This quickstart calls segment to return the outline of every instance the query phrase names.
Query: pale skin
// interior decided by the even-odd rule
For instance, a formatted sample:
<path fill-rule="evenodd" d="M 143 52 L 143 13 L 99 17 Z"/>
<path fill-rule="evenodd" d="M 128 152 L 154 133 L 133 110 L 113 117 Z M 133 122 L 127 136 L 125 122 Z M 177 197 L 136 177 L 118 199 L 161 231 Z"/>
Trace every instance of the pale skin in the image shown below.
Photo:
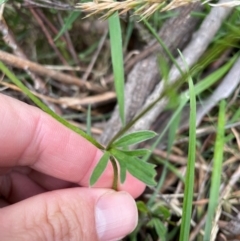
<path fill-rule="evenodd" d="M 36 108 L 4 95 L 0 94 L 0 225 L 1 241 L 42 240 L 52 241 L 71 240 L 96 241 L 101 240 L 105 241 L 118 240 L 130 233 L 136 227 L 138 215 L 134 198 L 138 197 L 145 189 L 145 185 L 128 174 L 124 184 L 119 186 L 119 192 L 112 191 L 113 171 L 110 163 L 102 176 L 93 188 L 88 187 L 90 175 L 102 155 L 101 151 L 77 134 L 68 129 L 40 110 Z"/>

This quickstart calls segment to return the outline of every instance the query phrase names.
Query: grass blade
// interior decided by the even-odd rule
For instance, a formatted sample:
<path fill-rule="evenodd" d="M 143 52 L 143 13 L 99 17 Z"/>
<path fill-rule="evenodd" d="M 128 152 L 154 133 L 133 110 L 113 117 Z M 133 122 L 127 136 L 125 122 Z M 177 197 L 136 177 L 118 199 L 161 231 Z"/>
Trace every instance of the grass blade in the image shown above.
<path fill-rule="evenodd" d="M 224 76 L 231 67 L 237 58 L 239 56 L 235 55 L 230 61 L 220 68 L 202 80 L 200 83 L 196 84 L 195 89 L 195 95 L 198 95 L 207 89 L 214 84 L 220 79 Z M 164 129 L 153 144 L 150 149 L 150 153 L 148 154 L 144 157 L 144 158 L 146 162 L 149 158 L 152 152 L 160 142 L 162 139 L 164 135 L 171 126 L 176 118 L 178 118 L 178 116 L 181 112 L 183 108 L 187 103 L 189 99 L 189 92 L 188 90 L 181 94 L 181 99 L 179 106 L 169 121 Z"/>
<path fill-rule="evenodd" d="M 183 75 L 183 72 L 180 67 L 176 60 L 169 50 L 166 46 L 165 44 L 159 36 L 157 32 L 154 29 L 149 23 L 146 19 L 143 19 L 143 21 L 146 26 L 156 39 L 164 50 L 170 59 L 174 64 L 181 74 Z"/>
<path fill-rule="evenodd" d="M 70 14 L 65 21 L 64 25 L 63 26 L 57 35 L 54 39 L 54 41 L 58 40 L 65 32 L 65 31 L 69 29 L 70 27 L 79 16 L 80 16 L 81 12 L 79 11 L 77 11 L 73 12 L 75 11 L 71 12 Z"/>
<path fill-rule="evenodd" d="M 189 75 L 189 85 L 190 105 L 189 136 L 188 156 L 188 160 L 186 173 L 185 186 L 184 194 L 183 207 L 183 213 L 181 226 L 180 233 L 180 241 L 184 241 L 189 240 L 189 235 L 191 218 L 192 208 L 193 193 L 194 177 L 195 164 L 196 148 L 196 100 L 195 89 L 191 78 Z"/>
<path fill-rule="evenodd" d="M 106 168 L 109 160 L 110 154 L 107 152 L 105 152 L 99 161 L 94 170 L 90 178 L 90 186 L 93 186 L 97 181 L 100 177 Z"/>
<path fill-rule="evenodd" d="M 211 180 L 210 196 L 207 214 L 206 221 L 205 230 L 204 241 L 209 241 L 211 236 L 212 223 L 216 209 L 219 199 L 219 193 L 221 177 L 223 156 L 224 147 L 225 115 L 225 109 L 226 103 L 224 100 L 220 102 L 220 105 L 218 121 L 217 135 L 214 150 L 214 156 L 213 160 L 214 160 L 213 164 Z"/>
<path fill-rule="evenodd" d="M 125 126 L 124 102 L 124 70 L 123 59 L 122 38 L 120 20 L 117 12 L 116 12 L 108 19 L 109 27 L 110 38 L 111 54 L 112 62 L 114 77 L 114 82 L 116 91 L 120 117 L 122 122 L 122 125 Z"/>

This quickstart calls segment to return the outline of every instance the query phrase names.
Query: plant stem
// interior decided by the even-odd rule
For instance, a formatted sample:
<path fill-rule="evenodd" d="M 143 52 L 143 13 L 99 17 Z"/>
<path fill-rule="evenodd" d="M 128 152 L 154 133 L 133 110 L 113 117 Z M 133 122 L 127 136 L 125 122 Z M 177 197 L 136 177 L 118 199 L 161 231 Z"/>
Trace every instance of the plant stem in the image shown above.
<path fill-rule="evenodd" d="M 27 95 L 36 105 L 51 116 L 62 124 L 80 135 L 84 138 L 86 139 L 98 148 L 102 150 L 104 150 L 104 147 L 93 138 L 77 127 L 71 124 L 67 121 L 58 115 L 49 108 L 29 90 L 13 73 L 0 61 L 0 70 L 17 86 L 21 89 L 23 93 Z"/>
<path fill-rule="evenodd" d="M 172 91 L 174 89 L 177 93 L 177 91 L 181 86 L 185 82 L 189 75 L 193 76 L 194 74 L 204 68 L 215 59 L 217 59 L 226 49 L 226 45 L 224 45 L 224 42 L 234 44 L 236 43 L 236 39 L 231 36 L 225 38 L 222 45 L 219 44 L 214 47 L 208 54 L 209 55 L 203 56 L 203 57 L 196 65 L 192 67 L 189 73 L 184 73 L 181 78 L 173 83 L 168 84 L 158 98 L 154 101 L 137 115 L 137 116 L 128 123 L 123 128 L 119 130 L 119 132 L 115 134 L 115 136 L 111 139 L 106 148 L 108 151 L 111 147 L 112 143 L 126 132 L 143 116 L 154 107 L 156 103 L 165 97 L 167 97 L 168 91 Z"/>
<path fill-rule="evenodd" d="M 113 171 L 114 175 L 112 189 L 113 189 L 117 191 L 118 181 L 118 169 L 116 161 L 114 157 L 112 156 L 110 156 L 110 160 L 112 164 L 113 168 Z"/>

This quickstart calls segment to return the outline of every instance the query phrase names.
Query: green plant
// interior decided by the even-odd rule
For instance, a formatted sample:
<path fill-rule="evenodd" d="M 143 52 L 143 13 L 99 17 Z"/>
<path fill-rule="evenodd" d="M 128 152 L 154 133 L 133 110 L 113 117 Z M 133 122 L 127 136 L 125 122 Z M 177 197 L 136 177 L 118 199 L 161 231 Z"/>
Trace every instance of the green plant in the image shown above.
<path fill-rule="evenodd" d="M 112 59 L 115 81 L 115 87 L 117 91 L 118 101 L 123 127 L 112 139 L 106 147 L 103 146 L 89 135 L 72 125 L 64 119 L 59 116 L 40 101 L 37 97 L 32 94 L 24 84 L 10 71 L 7 68 L 1 61 L 0 64 L 0 68 L 12 82 L 18 86 L 33 102 L 43 110 L 61 123 L 82 136 L 104 152 L 104 153 L 98 164 L 92 174 L 90 181 L 90 185 L 94 185 L 105 169 L 109 160 L 110 160 L 113 166 L 114 172 L 113 188 L 116 190 L 119 173 L 121 183 L 125 182 L 126 175 L 126 171 L 128 171 L 134 176 L 148 185 L 155 185 L 156 183 L 154 179 L 156 172 L 154 168 L 155 166 L 140 159 L 139 156 L 149 156 L 149 151 L 143 150 L 127 151 L 130 145 L 138 144 L 139 143 L 152 138 L 156 136 L 156 133 L 149 131 L 140 131 L 128 134 L 125 134 L 131 127 L 138 120 L 144 115 L 161 99 L 167 94 L 172 87 L 167 85 L 164 91 L 157 100 L 156 100 L 138 115 L 129 123 L 125 126 L 124 113 L 124 79 L 122 53 L 121 28 L 120 30 L 119 16 L 115 14 L 110 17 L 109 23 L 112 54 Z M 171 59 L 174 59 L 170 52 L 166 48 L 161 40 L 158 37 L 157 39 L 166 50 Z M 180 87 L 184 80 L 185 79 L 181 79 L 176 86 L 176 89 Z M 145 21 L 147 25 L 154 34 L 156 38 L 158 36 L 146 21 Z M 120 170 L 116 167 L 118 162 Z M 177 63 L 174 61 L 177 66 Z"/>
<path fill-rule="evenodd" d="M 225 175 L 222 165 L 224 155 L 223 144 L 228 143 L 235 147 L 236 143 L 234 135 L 229 131 L 224 139 L 223 133 L 229 124 L 235 125 L 240 116 L 238 104 L 231 104 L 229 108 L 220 103 L 220 108 L 216 107 L 209 115 L 211 121 L 204 121 L 202 127 L 215 127 L 214 119 L 219 111 L 219 124 L 216 130 L 217 138 L 210 143 L 207 150 L 202 151 L 205 141 L 203 137 L 199 138 L 196 134 L 196 128 L 194 122 L 196 111 L 196 101 L 200 102 L 213 91 L 215 87 L 231 68 L 239 56 L 235 49 L 226 57 L 225 53 L 229 51 L 229 46 L 239 49 L 238 42 L 239 29 L 233 23 L 238 20 L 238 14 L 233 14 L 230 20 L 226 22 L 203 56 L 187 73 L 183 73 L 179 80 L 171 86 L 168 82 L 170 65 L 163 57 L 159 59 L 159 68 L 164 80 L 164 91 L 153 103 L 140 113 L 131 121 L 127 124 L 125 119 L 124 100 L 128 96 L 124 96 L 124 76 L 122 42 L 122 31 L 119 17 L 117 12 L 113 11 L 108 15 L 112 66 L 122 128 L 105 147 L 91 136 L 91 121 L 94 121 L 94 106 L 92 112 L 90 104 L 86 113 L 81 113 L 87 124 L 87 133 L 84 132 L 53 112 L 31 93 L 20 81 L 23 76 L 18 74 L 18 78 L 0 62 L 0 70 L 42 109 L 63 124 L 85 138 L 104 152 L 90 178 L 90 185 L 94 185 L 110 161 L 114 170 L 113 188 L 117 188 L 118 179 L 122 184 L 126 177 L 126 171 L 151 186 L 150 192 L 145 193 L 142 200 L 137 202 L 140 216 L 137 228 L 128 238 L 128 240 L 189 240 L 190 232 L 194 228 L 189 225 L 201 220 L 205 211 L 209 221 L 205 225 L 205 234 L 199 233 L 199 240 L 210 240 L 213 227 L 211 221 L 216 221 L 216 201 L 219 200 L 219 206 L 223 202 L 218 195 L 221 178 Z M 157 103 L 162 98 L 170 99 L 166 110 L 172 112 L 170 119 L 158 135 L 151 131 L 140 131 L 127 134 L 131 127 Z M 198 191 L 197 185 L 199 170 L 194 164 L 199 164 L 199 160 L 195 160 L 195 151 L 198 156 L 200 151 L 209 169 L 205 174 L 210 176 L 211 182 L 205 188 L 201 198 L 207 199 L 210 190 L 209 207 L 199 207 L 194 205 L 196 194 L 192 191 Z M 147 21 L 144 14 L 148 6 L 141 12 L 145 26 L 161 45 L 167 54 L 172 63 L 182 72 L 176 61 L 159 37 L 156 30 L 150 25 L 152 18 Z M 56 36 L 57 43 L 61 42 L 60 38 L 66 30 L 73 28 L 73 23 L 81 13 L 71 11 L 69 14 L 63 13 L 64 25 Z M 187 106 L 190 102 L 190 132 L 178 133 L 182 113 Z M 178 203 L 179 213 L 163 197 L 166 193 L 171 195 L 174 188 L 181 185 L 185 187 L 180 190 Z M 171 156 L 174 152 L 174 148 L 180 148 L 187 163 L 171 163 Z M 154 137 L 153 144 L 145 149 L 132 150 L 131 146 Z M 156 154 L 152 155 L 161 141 L 166 147 L 166 157 L 161 157 Z M 171 185 L 168 191 L 164 190 L 167 181 L 170 174 L 175 176 L 177 184 Z M 87 51 L 80 52 L 87 64 L 86 54 L 90 57 L 89 52 L 96 48 L 98 44 L 90 44 Z M 223 55 L 226 58 L 218 68 L 211 70 L 215 59 L 222 59 Z M 176 144 L 180 137 L 182 141 L 187 138 L 189 144 Z M 208 162 L 212 160 L 212 152 L 214 157 L 212 172 Z M 181 168 L 187 166 L 187 175 L 181 173 Z M 224 116 L 230 116 L 227 126 L 224 121 Z M 155 167 L 159 175 L 155 182 L 154 178 L 156 174 Z M 174 222 L 173 215 L 177 216 L 178 220 Z M 71 56 L 66 59 L 71 63 Z M 137 7 L 132 10 L 137 13 Z M 126 42 L 131 37 L 127 36 Z M 128 47 L 126 43 L 124 50 Z M 107 9 L 105 13 L 109 13 Z"/>
<path fill-rule="evenodd" d="M 192 208 L 193 195 L 194 177 L 195 164 L 196 152 L 196 96 L 193 81 L 190 75 L 189 76 L 188 80 L 189 84 L 190 106 L 190 111 L 189 126 L 190 124 L 189 133 L 189 138 L 188 155 L 188 159 L 185 184 L 187 184 L 184 191 L 183 212 L 182 223 L 180 233 L 180 241 L 184 241 L 189 239 L 190 224 L 191 220 Z M 181 54 L 181 56 L 184 61 L 184 58 Z M 187 69 L 188 68 L 186 63 L 185 65 Z"/>
<path fill-rule="evenodd" d="M 145 155 L 149 151 L 145 150 L 131 151 L 125 152 L 126 148 L 130 145 L 136 144 L 141 142 L 152 138 L 156 136 L 156 133 L 149 131 L 141 131 L 128 134 L 119 138 L 114 138 L 106 148 L 101 145 L 93 138 L 78 128 L 74 126 L 59 116 L 51 110 L 45 105 L 25 87 L 17 77 L 0 61 L 0 68 L 5 75 L 15 84 L 39 107 L 61 123 L 72 130 L 79 134 L 100 149 L 104 151 L 104 155 L 102 157 L 94 170 L 90 179 L 90 185 L 94 185 L 105 169 L 110 157 L 111 164 L 113 164 L 114 172 L 113 188 L 117 190 L 118 173 L 120 172 L 120 179 L 122 184 L 125 180 L 126 176 L 126 171 L 128 171 L 134 176 L 148 185 L 155 185 L 154 177 L 156 173 L 154 169 L 154 165 L 149 163 L 144 162 L 137 157 Z M 118 171 L 116 162 L 120 163 L 119 164 L 120 170 Z"/>

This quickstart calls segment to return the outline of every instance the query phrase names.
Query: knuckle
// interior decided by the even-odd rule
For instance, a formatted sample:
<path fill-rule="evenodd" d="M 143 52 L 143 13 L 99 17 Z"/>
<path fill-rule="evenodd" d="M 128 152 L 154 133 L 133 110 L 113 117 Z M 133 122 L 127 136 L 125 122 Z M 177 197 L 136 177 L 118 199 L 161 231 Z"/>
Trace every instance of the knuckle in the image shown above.
<path fill-rule="evenodd" d="M 49 239 L 47 238 L 46 240 L 62 241 L 81 240 L 85 240 L 83 239 L 84 233 L 81 224 L 75 212 L 73 207 L 70 205 L 62 205 L 56 202 L 55 204 L 54 202 L 54 207 L 48 207 L 46 211 L 46 226 L 47 230 L 46 230 L 50 235 Z"/>

